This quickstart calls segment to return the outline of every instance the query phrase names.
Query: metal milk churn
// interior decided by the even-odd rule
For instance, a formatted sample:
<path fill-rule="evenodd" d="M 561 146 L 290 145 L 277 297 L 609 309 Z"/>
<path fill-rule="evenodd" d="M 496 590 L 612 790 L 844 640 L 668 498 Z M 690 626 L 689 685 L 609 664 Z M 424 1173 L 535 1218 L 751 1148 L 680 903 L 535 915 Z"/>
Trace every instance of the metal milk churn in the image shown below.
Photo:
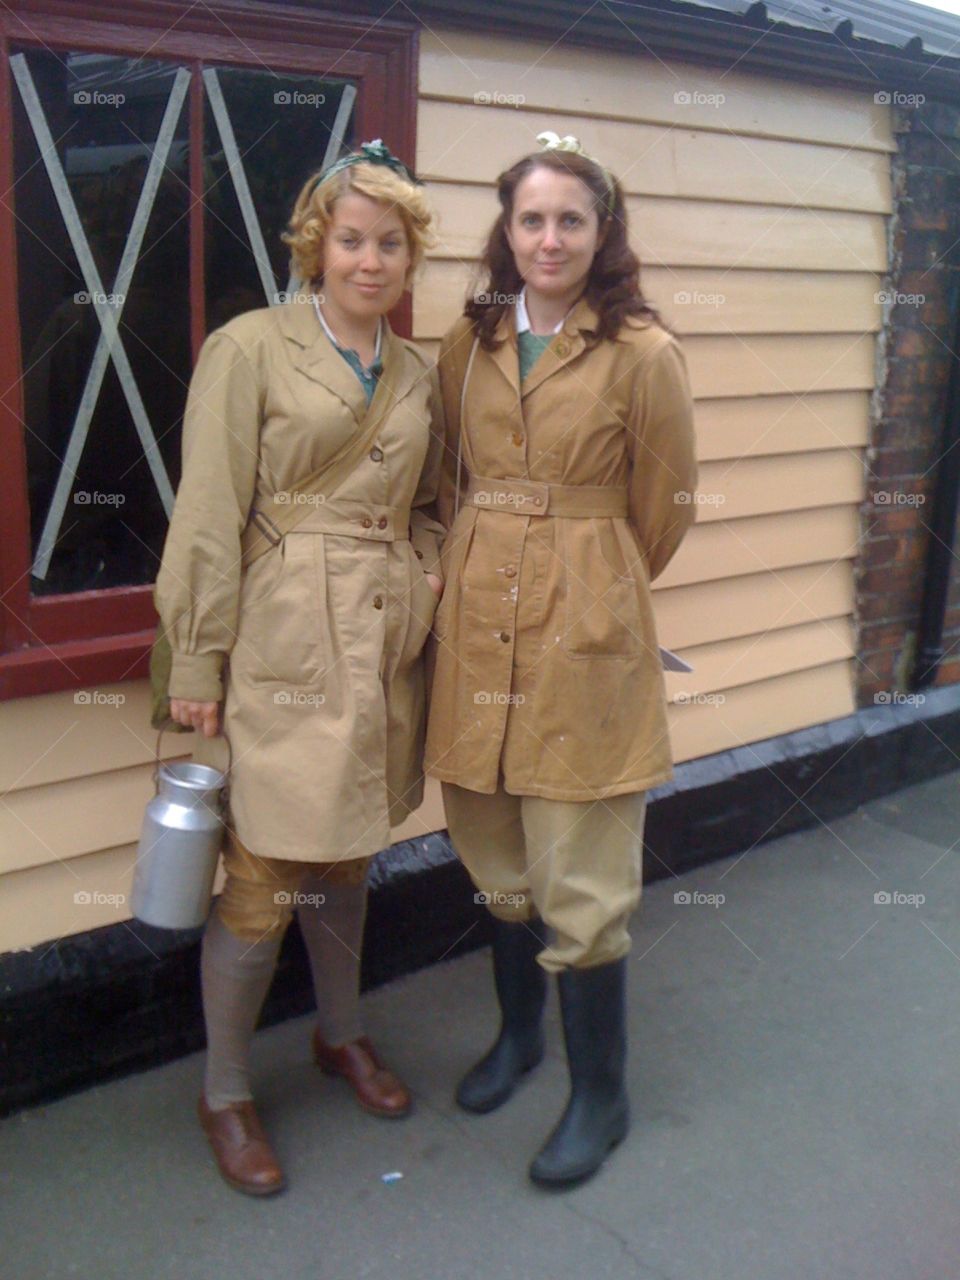
<path fill-rule="evenodd" d="M 131 902 L 133 915 L 147 924 L 165 928 L 184 929 L 197 927 L 206 922 L 222 839 L 226 776 L 210 766 L 190 762 L 158 763 L 156 774 L 157 789 L 144 814 Z"/>

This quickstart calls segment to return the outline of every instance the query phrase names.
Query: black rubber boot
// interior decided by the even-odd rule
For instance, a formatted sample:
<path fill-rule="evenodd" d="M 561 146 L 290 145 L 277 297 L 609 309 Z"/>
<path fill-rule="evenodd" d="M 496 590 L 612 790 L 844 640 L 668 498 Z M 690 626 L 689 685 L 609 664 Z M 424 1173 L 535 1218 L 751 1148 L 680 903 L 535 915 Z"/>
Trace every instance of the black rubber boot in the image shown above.
<path fill-rule="evenodd" d="M 563 1187 L 584 1181 L 598 1170 L 608 1154 L 627 1134 L 629 1127 L 629 1105 L 624 1082 L 626 1049 L 625 977 L 626 959 L 587 969 L 568 969 L 557 975 L 571 1087 L 570 1098 L 562 1117 L 529 1169 L 531 1179 L 542 1186 Z"/>
<path fill-rule="evenodd" d="M 538 1066 L 544 1057 L 543 1012 L 547 991 L 546 974 L 535 958 L 544 946 L 544 926 L 539 919 L 523 923 L 510 923 L 494 918 L 493 959 L 495 987 L 501 1013 L 501 1030 L 493 1047 L 463 1078 L 456 1092 L 456 1101 L 463 1110 L 480 1114 L 492 1111 L 508 1100 L 521 1076 Z"/>

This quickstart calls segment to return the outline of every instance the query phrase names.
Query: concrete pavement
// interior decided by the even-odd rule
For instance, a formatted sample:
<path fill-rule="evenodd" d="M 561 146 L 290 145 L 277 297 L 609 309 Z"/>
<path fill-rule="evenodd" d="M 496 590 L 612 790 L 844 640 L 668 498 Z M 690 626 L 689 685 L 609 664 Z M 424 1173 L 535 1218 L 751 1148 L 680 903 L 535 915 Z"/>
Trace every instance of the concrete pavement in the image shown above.
<path fill-rule="evenodd" d="M 288 1173 L 289 1191 L 265 1202 L 241 1196 L 220 1182 L 193 1114 L 203 1061 L 199 1055 L 12 1116 L 0 1125 L 0 1274 L 7 1280 L 262 1280 L 582 1280 L 958 1280 L 960 1274 L 960 899 L 960 774 L 951 774 L 864 806 L 848 817 L 755 848 L 682 877 L 648 885 L 636 922 L 630 976 L 632 1134 L 592 1183 L 566 1194 L 545 1193 L 528 1184 L 525 1167 L 564 1105 L 566 1077 L 555 998 L 550 996 L 548 1060 L 502 1110 L 482 1119 L 455 1109 L 452 1086 L 494 1032 L 494 1010 L 487 952 L 475 953 L 379 988 L 363 999 L 368 1031 L 416 1093 L 416 1114 L 401 1122 L 380 1121 L 356 1109 L 345 1083 L 324 1078 L 308 1061 L 309 1018 L 259 1032 L 254 1055 L 260 1110 Z"/>

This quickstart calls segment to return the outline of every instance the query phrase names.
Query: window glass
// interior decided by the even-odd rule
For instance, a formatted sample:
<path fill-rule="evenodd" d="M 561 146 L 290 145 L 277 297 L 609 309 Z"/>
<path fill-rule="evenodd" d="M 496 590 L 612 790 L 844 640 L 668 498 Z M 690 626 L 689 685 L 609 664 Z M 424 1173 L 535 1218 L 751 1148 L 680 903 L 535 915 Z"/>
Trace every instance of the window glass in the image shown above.
<path fill-rule="evenodd" d="M 307 178 L 353 146 L 354 87 L 342 81 L 233 68 L 219 68 L 205 72 L 205 172 L 207 329 L 212 330 L 240 312 L 267 305 L 266 275 L 271 294 L 286 292 L 289 284 L 289 253 L 281 239 L 295 199 Z M 242 164 L 243 175 L 259 227 L 260 244 L 245 223 L 240 197 L 231 170 L 230 131 Z M 266 260 L 264 271 L 258 270 L 257 254 Z M 218 114 L 218 86 L 224 104 Z M 229 121 L 229 131 L 223 127 L 224 110 Z"/>
<path fill-rule="evenodd" d="M 178 479 L 180 423 L 190 369 L 188 216 L 188 117 L 184 99 L 186 73 L 167 63 L 102 55 L 30 50 L 13 58 L 15 192 L 25 428 L 33 562 L 33 594 L 72 592 L 153 582 L 167 524 L 167 508 Z M 160 129 L 176 88 L 163 145 L 167 155 L 149 199 L 141 200 Z M 115 318 L 114 359 L 103 359 L 108 347 L 97 306 Z M 135 257 L 128 247 L 139 205 L 141 241 Z M 118 278 L 125 254 L 132 267 L 125 281 Z M 58 182 L 66 188 L 61 202 L 57 197 Z M 87 256 L 96 273 L 82 269 Z"/>

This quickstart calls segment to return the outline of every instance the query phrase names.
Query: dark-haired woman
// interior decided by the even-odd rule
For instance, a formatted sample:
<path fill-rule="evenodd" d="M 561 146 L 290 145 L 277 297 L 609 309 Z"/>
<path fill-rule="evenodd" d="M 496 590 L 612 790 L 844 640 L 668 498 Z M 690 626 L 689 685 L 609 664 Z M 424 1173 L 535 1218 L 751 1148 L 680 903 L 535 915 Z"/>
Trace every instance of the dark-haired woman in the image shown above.
<path fill-rule="evenodd" d="M 563 1187 L 590 1177 L 627 1131 L 625 981 L 629 917 L 639 901 L 646 791 L 672 775 L 664 685 L 649 586 L 668 564 L 693 519 L 696 472 L 691 397 L 682 350 L 640 292 L 638 262 L 628 243 L 621 185 L 571 139 L 541 134 L 546 149 L 523 158 L 499 178 L 500 213 L 490 234 L 481 266 L 487 279 L 442 343 L 439 365 L 448 436 L 439 514 L 450 531 L 442 553 L 446 591 L 435 618 L 436 656 L 427 744 L 426 771 L 441 779 L 451 840 L 494 917 L 493 966 L 502 1027 L 493 1047 L 460 1082 L 456 1099 L 468 1112 L 487 1113 L 507 1100 L 519 1078 L 542 1060 L 546 973 L 557 973 L 571 1088 L 568 1107 L 529 1170 L 534 1182 Z"/>

